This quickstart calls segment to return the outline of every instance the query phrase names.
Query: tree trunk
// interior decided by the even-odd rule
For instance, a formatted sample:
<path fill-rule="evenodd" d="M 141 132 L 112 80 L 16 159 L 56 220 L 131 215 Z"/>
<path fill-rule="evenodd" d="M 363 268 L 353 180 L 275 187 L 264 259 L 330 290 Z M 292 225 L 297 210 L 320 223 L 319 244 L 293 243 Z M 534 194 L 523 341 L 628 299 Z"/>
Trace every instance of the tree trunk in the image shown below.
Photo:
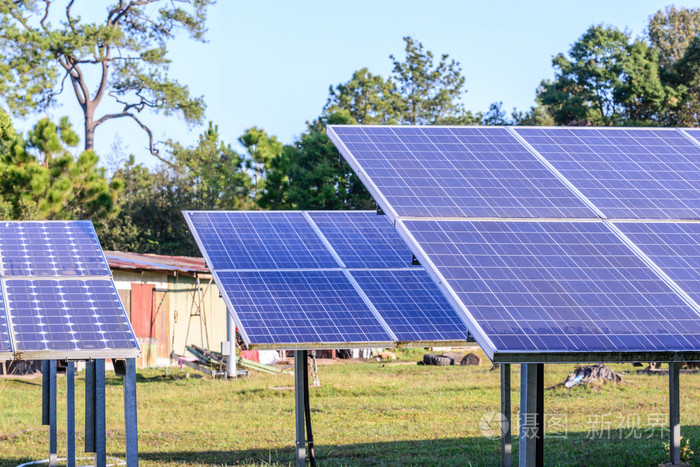
<path fill-rule="evenodd" d="M 94 135 L 96 126 L 95 126 L 93 118 L 94 112 L 86 111 L 84 115 L 84 139 L 85 143 L 84 146 L 85 151 L 94 149 Z"/>

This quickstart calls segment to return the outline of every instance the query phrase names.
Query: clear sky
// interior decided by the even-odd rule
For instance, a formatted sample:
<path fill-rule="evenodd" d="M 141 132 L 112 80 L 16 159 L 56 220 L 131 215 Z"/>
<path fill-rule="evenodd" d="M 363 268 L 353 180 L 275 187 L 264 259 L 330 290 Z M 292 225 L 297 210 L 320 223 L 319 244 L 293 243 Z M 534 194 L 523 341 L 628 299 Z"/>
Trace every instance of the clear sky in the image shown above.
<path fill-rule="evenodd" d="M 182 38 L 170 45 L 171 76 L 188 85 L 193 95 L 203 95 L 207 105 L 206 118 L 217 124 L 224 140 L 233 144 L 245 129 L 255 125 L 263 128 L 285 143 L 291 143 L 305 128 L 305 122 L 318 116 L 328 96 L 328 86 L 348 81 L 355 70 L 366 67 L 373 73 L 387 77 L 391 70 L 390 53 L 403 58 L 403 37 L 409 34 L 437 55 L 446 53 L 462 64 L 467 92 L 463 100 L 467 109 L 484 112 L 492 102 L 501 101 L 509 111 L 514 107 L 524 110 L 534 104 L 535 90 L 542 79 L 552 77 L 551 57 L 567 49 L 590 25 L 604 23 L 641 35 L 650 16 L 670 2 L 645 0 L 591 0 L 576 2 L 568 0 L 524 1 L 412 1 L 408 0 L 300 1 L 220 0 L 209 12 L 207 43 L 203 44 Z M 124 152 L 136 154 L 137 160 L 154 166 L 156 160 L 147 153 L 145 134 L 130 121 L 108 123 L 98 128 L 96 136 L 98 155 L 108 155 L 115 140 L 119 138 Z M 186 144 L 193 143 L 206 124 L 189 128 L 178 116 L 147 115 L 143 117 L 153 128 L 157 139 L 171 138 Z M 51 111 L 50 116 L 68 115 L 79 130 L 82 123 L 72 96 L 62 107 Z M 685 0 L 675 6 L 700 7 L 700 1 Z M 29 128 L 26 123 L 17 125 L 22 130 Z"/>

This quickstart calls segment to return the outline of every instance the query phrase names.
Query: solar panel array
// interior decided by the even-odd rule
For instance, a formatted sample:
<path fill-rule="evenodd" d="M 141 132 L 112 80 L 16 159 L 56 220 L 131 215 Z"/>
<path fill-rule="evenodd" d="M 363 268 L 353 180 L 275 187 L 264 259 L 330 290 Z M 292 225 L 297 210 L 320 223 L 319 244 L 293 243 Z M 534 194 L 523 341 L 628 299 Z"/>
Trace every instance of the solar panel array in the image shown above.
<path fill-rule="evenodd" d="M 489 128 L 358 126 L 329 126 L 327 133 L 384 211 L 392 215 L 397 228 L 431 276 L 465 320 L 479 343 L 494 361 L 530 362 L 537 361 L 700 359 L 700 241 L 700 205 L 700 130 L 617 128 Z M 453 189 L 458 179 L 471 186 L 498 188 L 479 191 L 479 196 L 463 197 Z M 466 160 L 470 170 L 461 170 Z M 492 163 L 492 170 L 481 170 Z"/>
<path fill-rule="evenodd" d="M 0 313 L 0 352 L 7 358 L 39 359 L 84 358 L 123 358 L 137 356 L 140 350 L 127 316 L 116 290 L 92 224 L 86 221 L 62 221 L 30 222 L 0 222 L 0 276 L 3 298 Z"/>
<path fill-rule="evenodd" d="M 246 343 L 253 348 L 271 348 L 292 349 L 349 347 L 437 342 L 465 342 L 468 337 L 468 329 L 421 266 L 412 265 L 412 254 L 386 217 L 363 211 L 343 212 L 216 212 L 186 211 L 185 217 Z"/>

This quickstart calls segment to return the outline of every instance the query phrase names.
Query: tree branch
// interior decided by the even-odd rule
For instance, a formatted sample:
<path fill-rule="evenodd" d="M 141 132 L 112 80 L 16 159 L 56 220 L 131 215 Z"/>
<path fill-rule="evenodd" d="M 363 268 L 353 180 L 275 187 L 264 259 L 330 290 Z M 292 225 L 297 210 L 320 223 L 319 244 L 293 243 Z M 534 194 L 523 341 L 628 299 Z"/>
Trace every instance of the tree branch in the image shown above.
<path fill-rule="evenodd" d="M 76 32 L 74 27 L 75 21 L 71 16 L 71 15 L 70 11 L 72 7 L 75 0 L 70 0 L 66 7 L 66 16 L 68 23 L 69 26 L 73 32 Z"/>
<path fill-rule="evenodd" d="M 49 16 L 49 12 L 51 3 L 52 0 L 44 0 L 45 4 L 45 9 L 43 18 L 40 20 L 40 24 L 43 30 L 48 33 L 49 32 L 45 24 L 45 22 Z"/>
<path fill-rule="evenodd" d="M 128 117 L 132 119 L 147 133 L 149 141 L 149 146 L 148 146 L 150 153 L 162 162 L 174 169 L 177 170 L 179 169 L 171 162 L 162 157 L 159 150 L 155 148 L 155 144 L 152 131 L 134 115 L 131 113 L 125 111 L 118 113 L 105 115 L 95 122 L 94 127 L 95 129 L 101 124 L 111 119 Z"/>

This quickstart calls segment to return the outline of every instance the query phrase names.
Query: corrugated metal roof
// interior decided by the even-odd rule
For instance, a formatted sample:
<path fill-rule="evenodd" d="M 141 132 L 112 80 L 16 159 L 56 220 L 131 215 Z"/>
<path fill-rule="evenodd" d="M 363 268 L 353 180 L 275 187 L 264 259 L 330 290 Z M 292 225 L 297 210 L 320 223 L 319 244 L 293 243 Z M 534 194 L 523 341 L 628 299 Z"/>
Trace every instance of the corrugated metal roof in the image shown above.
<path fill-rule="evenodd" d="M 149 270 L 154 271 L 177 272 L 192 273 L 196 272 L 208 274 L 209 270 L 206 266 L 203 258 L 194 257 L 131 253 L 127 252 L 113 251 L 105 251 L 105 256 L 111 269 Z"/>

